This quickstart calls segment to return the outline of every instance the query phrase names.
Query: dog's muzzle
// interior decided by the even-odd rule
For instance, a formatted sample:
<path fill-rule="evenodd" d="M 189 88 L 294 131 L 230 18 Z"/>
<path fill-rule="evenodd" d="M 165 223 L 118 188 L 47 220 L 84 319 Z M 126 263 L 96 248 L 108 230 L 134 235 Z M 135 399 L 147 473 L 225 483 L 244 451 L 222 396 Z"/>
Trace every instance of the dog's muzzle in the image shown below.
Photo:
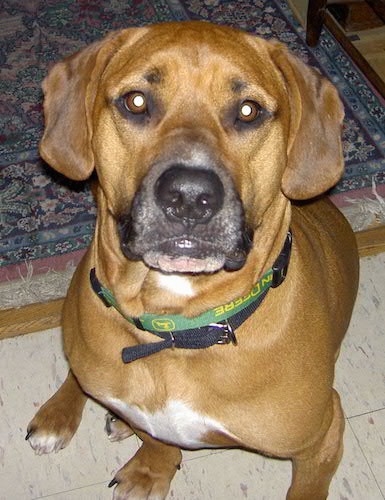
<path fill-rule="evenodd" d="M 150 267 L 159 269 L 164 272 L 191 273 L 214 272 L 224 268 L 228 270 L 238 270 L 244 265 L 251 245 L 252 235 L 245 227 L 243 206 L 230 177 L 224 170 L 217 168 L 186 166 L 182 164 L 175 164 L 162 169 L 158 176 L 151 171 L 144 179 L 134 198 L 130 211 L 120 217 L 118 223 L 122 251 L 129 259 L 142 260 Z"/>

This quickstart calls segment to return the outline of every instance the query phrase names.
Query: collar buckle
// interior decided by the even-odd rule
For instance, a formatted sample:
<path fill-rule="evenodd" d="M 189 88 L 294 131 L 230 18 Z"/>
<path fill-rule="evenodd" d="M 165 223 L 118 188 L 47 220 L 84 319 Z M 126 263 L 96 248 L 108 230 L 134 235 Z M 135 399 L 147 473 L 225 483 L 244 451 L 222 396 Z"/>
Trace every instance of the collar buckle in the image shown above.
<path fill-rule="evenodd" d="M 217 323 L 211 323 L 207 326 L 211 327 L 221 329 L 221 333 L 217 342 L 217 344 L 223 345 L 224 344 L 229 344 L 230 342 L 234 345 L 237 345 L 237 341 L 234 330 L 229 323 L 227 319 L 221 322 Z"/>
<path fill-rule="evenodd" d="M 174 332 L 170 331 L 167 333 L 169 333 L 171 342 L 172 342 L 172 344 L 171 348 L 174 349 L 176 347 L 175 342 Z"/>

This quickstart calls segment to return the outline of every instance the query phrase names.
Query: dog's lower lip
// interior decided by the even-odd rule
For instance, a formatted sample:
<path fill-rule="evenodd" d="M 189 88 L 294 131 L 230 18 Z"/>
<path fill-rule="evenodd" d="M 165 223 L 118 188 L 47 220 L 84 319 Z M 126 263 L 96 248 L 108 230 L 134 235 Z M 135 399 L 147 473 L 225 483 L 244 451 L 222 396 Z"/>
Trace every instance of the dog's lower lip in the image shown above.
<path fill-rule="evenodd" d="M 188 256 L 181 256 L 175 257 L 168 255 L 160 254 L 153 254 L 149 253 L 144 260 L 152 267 L 159 268 L 162 272 L 171 273 L 192 273 L 194 274 L 199 273 L 214 272 L 222 268 L 224 264 L 224 258 L 219 257 L 205 258 L 196 258 Z"/>

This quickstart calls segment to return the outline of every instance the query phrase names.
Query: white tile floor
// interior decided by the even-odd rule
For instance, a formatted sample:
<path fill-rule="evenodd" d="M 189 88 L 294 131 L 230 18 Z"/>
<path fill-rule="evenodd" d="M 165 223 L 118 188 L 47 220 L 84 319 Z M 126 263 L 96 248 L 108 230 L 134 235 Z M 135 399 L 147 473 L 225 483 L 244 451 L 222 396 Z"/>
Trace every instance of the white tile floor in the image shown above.
<path fill-rule="evenodd" d="M 66 363 L 63 357 L 59 331 L 53 330 L 0 342 L 0 500 L 25 500 L 43 498 L 58 500 L 87 500 L 110 499 L 113 493 L 106 486 L 115 473 L 137 449 L 138 443 L 134 436 L 121 443 L 110 443 L 104 434 L 104 410 L 95 404 L 88 404 L 79 431 L 68 448 L 55 455 L 36 456 L 24 439 L 26 426 L 38 407 L 58 388 L 66 373 Z M 331 488 L 330 499 L 380 500 L 385 498 L 385 253 L 376 257 L 361 260 L 361 285 L 353 319 L 337 365 L 336 385 L 341 395 L 347 419 L 344 456 Z M 269 460 L 245 451 L 200 451 L 185 453 L 182 468 L 176 475 L 168 499 L 189 500 L 283 499 L 290 481 L 290 462 Z"/>

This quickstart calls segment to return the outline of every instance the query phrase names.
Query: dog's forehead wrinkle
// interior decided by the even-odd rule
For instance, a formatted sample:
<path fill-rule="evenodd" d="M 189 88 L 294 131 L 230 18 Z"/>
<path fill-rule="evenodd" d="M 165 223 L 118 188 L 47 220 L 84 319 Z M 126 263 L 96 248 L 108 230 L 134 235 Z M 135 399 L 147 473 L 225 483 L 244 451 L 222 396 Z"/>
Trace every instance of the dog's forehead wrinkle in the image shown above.
<path fill-rule="evenodd" d="M 244 76 L 250 73 L 249 51 L 245 45 L 238 38 L 236 43 L 226 40 L 221 42 L 208 43 L 200 38 L 193 39 L 186 43 L 174 34 L 172 40 L 165 44 L 157 44 L 157 37 L 150 37 L 146 40 L 142 40 L 136 45 L 124 47 L 121 52 L 113 63 L 113 70 L 117 70 L 120 74 L 134 70 L 139 72 L 141 68 L 147 80 L 148 75 L 156 84 L 159 77 L 163 77 L 171 70 L 171 77 L 173 71 L 180 69 L 187 70 L 191 73 L 199 73 L 204 69 L 218 72 L 224 75 L 234 74 L 234 80 L 243 81 L 243 76 L 237 76 L 240 71 Z M 237 55 L 237 64 L 233 63 Z"/>

